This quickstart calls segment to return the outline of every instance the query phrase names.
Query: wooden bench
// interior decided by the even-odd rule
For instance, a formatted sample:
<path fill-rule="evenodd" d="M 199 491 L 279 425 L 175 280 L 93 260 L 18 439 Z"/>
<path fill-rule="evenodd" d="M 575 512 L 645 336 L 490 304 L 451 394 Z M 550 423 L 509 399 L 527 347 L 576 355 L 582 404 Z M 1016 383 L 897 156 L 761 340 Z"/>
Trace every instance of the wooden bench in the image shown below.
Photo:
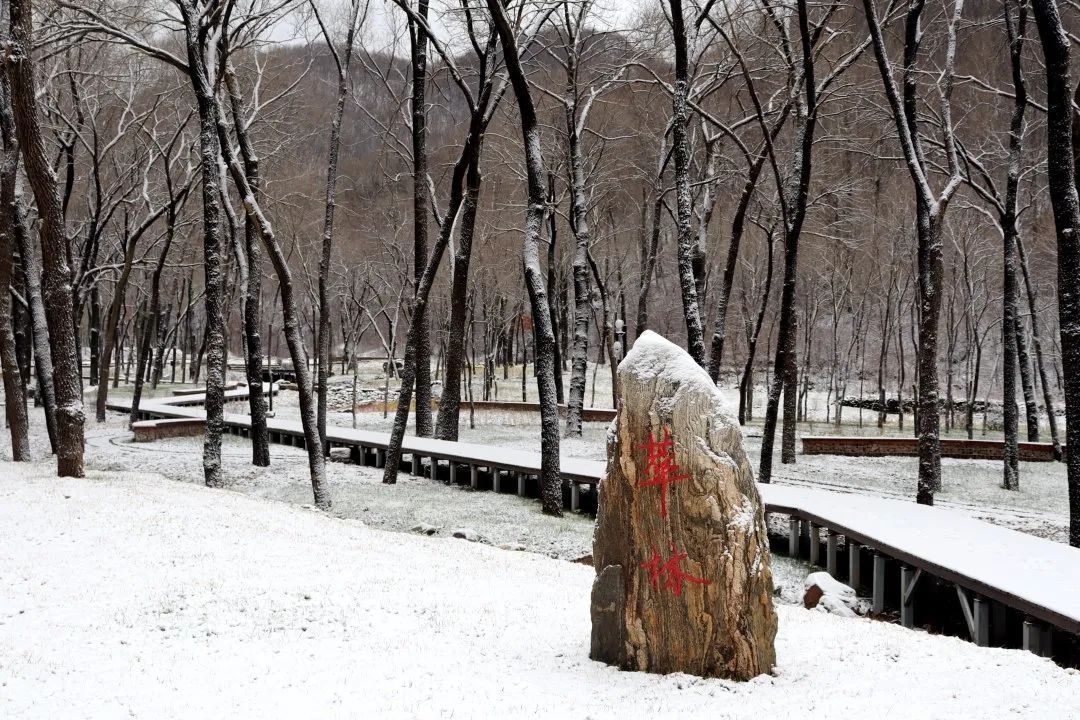
<path fill-rule="evenodd" d="M 206 421 L 202 418 L 163 418 L 138 421 L 132 424 L 134 442 L 150 442 L 167 438 L 200 436 L 205 433 Z"/>
<path fill-rule="evenodd" d="M 918 457 L 918 439 L 913 437 L 873 436 L 803 436 L 802 441 L 803 455 L 831 455 L 876 457 L 897 456 Z M 941 438 L 941 457 L 960 459 L 980 459 L 1003 460 L 1004 444 L 1001 440 Z M 1055 461 L 1052 443 L 1019 442 L 1019 460 L 1034 462 L 1050 462 Z"/>

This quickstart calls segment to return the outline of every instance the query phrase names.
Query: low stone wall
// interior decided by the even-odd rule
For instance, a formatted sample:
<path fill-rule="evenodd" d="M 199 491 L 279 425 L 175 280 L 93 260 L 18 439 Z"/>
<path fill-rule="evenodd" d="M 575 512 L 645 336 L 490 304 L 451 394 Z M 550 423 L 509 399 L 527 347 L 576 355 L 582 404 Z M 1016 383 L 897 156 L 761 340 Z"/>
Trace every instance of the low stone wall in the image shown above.
<path fill-rule="evenodd" d="M 196 418 L 175 418 L 138 421 L 132 425 L 134 442 L 149 442 L 167 438 L 200 436 L 204 434 L 206 424 L 204 419 Z"/>
<path fill-rule="evenodd" d="M 812 455 L 869 456 L 918 456 L 918 440 L 913 437 L 865 437 L 819 436 L 802 438 L 803 454 Z M 975 440 L 943 438 L 941 442 L 942 457 L 968 459 L 1003 459 L 1004 443 L 999 440 Z M 1020 442 L 1019 447 L 1020 460 L 1036 462 L 1050 462 L 1054 460 L 1052 443 Z"/>

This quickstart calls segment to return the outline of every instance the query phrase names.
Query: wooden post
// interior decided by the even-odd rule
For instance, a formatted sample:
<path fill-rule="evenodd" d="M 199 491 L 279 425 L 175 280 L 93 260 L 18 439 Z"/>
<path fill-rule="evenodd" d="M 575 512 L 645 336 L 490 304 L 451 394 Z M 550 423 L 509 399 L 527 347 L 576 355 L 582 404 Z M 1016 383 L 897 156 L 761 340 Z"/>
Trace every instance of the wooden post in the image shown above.
<path fill-rule="evenodd" d="M 848 559 L 848 585 L 857 591 L 861 583 L 861 546 L 849 538 L 847 539 Z"/>

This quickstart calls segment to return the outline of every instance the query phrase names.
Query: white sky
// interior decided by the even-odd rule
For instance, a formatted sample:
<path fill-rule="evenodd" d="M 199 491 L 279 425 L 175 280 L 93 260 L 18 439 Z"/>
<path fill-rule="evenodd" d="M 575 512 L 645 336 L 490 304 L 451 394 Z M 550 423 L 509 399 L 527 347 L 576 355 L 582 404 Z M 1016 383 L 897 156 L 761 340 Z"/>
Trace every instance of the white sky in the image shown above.
<path fill-rule="evenodd" d="M 405 21 L 405 15 L 392 0 L 369 0 L 368 14 L 365 26 L 365 41 L 374 49 L 391 44 L 395 34 L 402 37 Z M 624 26 L 648 3 L 657 3 L 661 0 L 596 0 L 593 15 L 594 23 L 612 29 Z M 279 42 L 292 42 L 300 40 L 306 36 L 313 39 L 319 37 L 314 22 L 306 18 L 303 10 L 299 10 L 277 24 L 271 38 Z M 431 18 L 435 34 L 441 38 L 448 38 L 448 26 L 455 22 L 454 16 L 460 13 L 460 5 L 452 0 L 432 0 Z M 331 24 L 333 18 L 342 16 L 348 6 L 348 0 L 318 0 L 318 6 L 324 20 Z M 305 4 L 300 7 L 306 10 Z"/>

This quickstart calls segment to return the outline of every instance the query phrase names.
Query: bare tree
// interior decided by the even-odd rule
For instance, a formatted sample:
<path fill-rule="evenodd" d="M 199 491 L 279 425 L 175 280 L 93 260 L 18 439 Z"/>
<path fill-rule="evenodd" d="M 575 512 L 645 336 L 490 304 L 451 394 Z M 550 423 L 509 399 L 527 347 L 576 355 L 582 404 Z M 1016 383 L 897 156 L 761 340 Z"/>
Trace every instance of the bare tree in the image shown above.
<path fill-rule="evenodd" d="M 1058 295 L 1062 361 L 1065 372 L 1066 425 L 1067 443 L 1080 448 L 1080 234 L 1080 202 L 1078 198 L 1074 162 L 1072 87 L 1070 68 L 1070 42 L 1062 23 L 1055 0 L 1032 0 L 1032 7 L 1041 40 L 1046 71 L 1047 115 L 1047 176 L 1057 234 L 1058 254 Z M 1070 517 L 1070 545 L 1080 548 L 1080 453 L 1069 453 L 1067 461 Z"/>
<path fill-rule="evenodd" d="M 545 211 L 545 173 L 539 134 L 539 126 L 528 80 L 522 66 L 514 27 L 501 0 L 487 0 L 487 5 L 503 49 L 508 73 L 517 100 L 524 147 L 528 194 L 523 251 L 524 272 L 534 323 L 536 377 L 541 413 L 541 474 L 540 481 L 543 512 L 558 516 L 562 514 L 562 485 L 560 472 L 559 427 L 554 371 L 554 350 L 555 338 L 551 320 L 549 301 L 539 254 Z"/>
<path fill-rule="evenodd" d="M 56 400 L 56 445 L 59 476 L 83 477 L 84 473 L 84 419 L 81 389 L 81 365 L 76 349 L 70 267 L 67 262 L 67 247 L 62 208 L 55 175 L 48 157 L 39 120 L 33 57 L 33 8 L 30 0 L 10 0 L 10 41 L 6 58 L 11 88 L 12 105 L 17 136 L 27 177 L 34 193 L 39 215 L 39 233 L 44 264 L 43 297 L 48 322 L 51 354 L 54 365 L 53 381 Z"/>
<path fill-rule="evenodd" d="M 11 289 L 15 243 L 17 177 L 19 156 L 9 112 L 10 100 L 7 75 L 0 75 L 0 130 L 3 134 L 4 151 L 0 168 L 0 372 L 2 370 L 6 419 L 11 439 L 12 461 L 30 461 L 30 454 L 25 386 L 19 371 L 11 313 L 12 306 Z"/>
<path fill-rule="evenodd" d="M 366 12 L 367 4 L 361 0 L 351 0 L 347 16 L 347 27 L 343 45 L 340 49 L 335 46 L 334 38 L 321 17 L 314 2 L 310 3 L 314 14 L 337 70 L 337 97 L 330 131 L 322 244 L 319 268 L 319 326 L 317 347 L 318 357 L 318 397 L 317 424 L 324 454 L 329 454 L 329 446 L 326 436 L 328 382 L 330 371 L 331 310 L 329 292 L 329 280 L 332 248 L 342 122 L 350 85 L 350 71 L 356 36 Z"/>
<path fill-rule="evenodd" d="M 935 193 L 931 185 L 933 166 L 926 158 L 918 118 L 918 56 L 923 35 L 922 22 L 925 0 L 910 2 L 906 15 L 903 66 L 903 97 L 896 87 L 892 66 L 878 20 L 875 0 L 862 0 L 879 70 L 908 171 L 915 189 L 919 312 L 918 353 L 918 412 L 919 470 L 917 501 L 921 504 L 933 504 L 934 494 L 941 484 L 938 358 L 938 338 L 943 280 L 942 228 L 946 210 L 962 180 L 952 121 L 951 104 L 956 52 L 956 34 L 963 10 L 963 0 L 955 0 L 947 26 L 947 43 L 945 65 L 939 76 L 941 132 L 949 175 L 940 193 Z"/>

